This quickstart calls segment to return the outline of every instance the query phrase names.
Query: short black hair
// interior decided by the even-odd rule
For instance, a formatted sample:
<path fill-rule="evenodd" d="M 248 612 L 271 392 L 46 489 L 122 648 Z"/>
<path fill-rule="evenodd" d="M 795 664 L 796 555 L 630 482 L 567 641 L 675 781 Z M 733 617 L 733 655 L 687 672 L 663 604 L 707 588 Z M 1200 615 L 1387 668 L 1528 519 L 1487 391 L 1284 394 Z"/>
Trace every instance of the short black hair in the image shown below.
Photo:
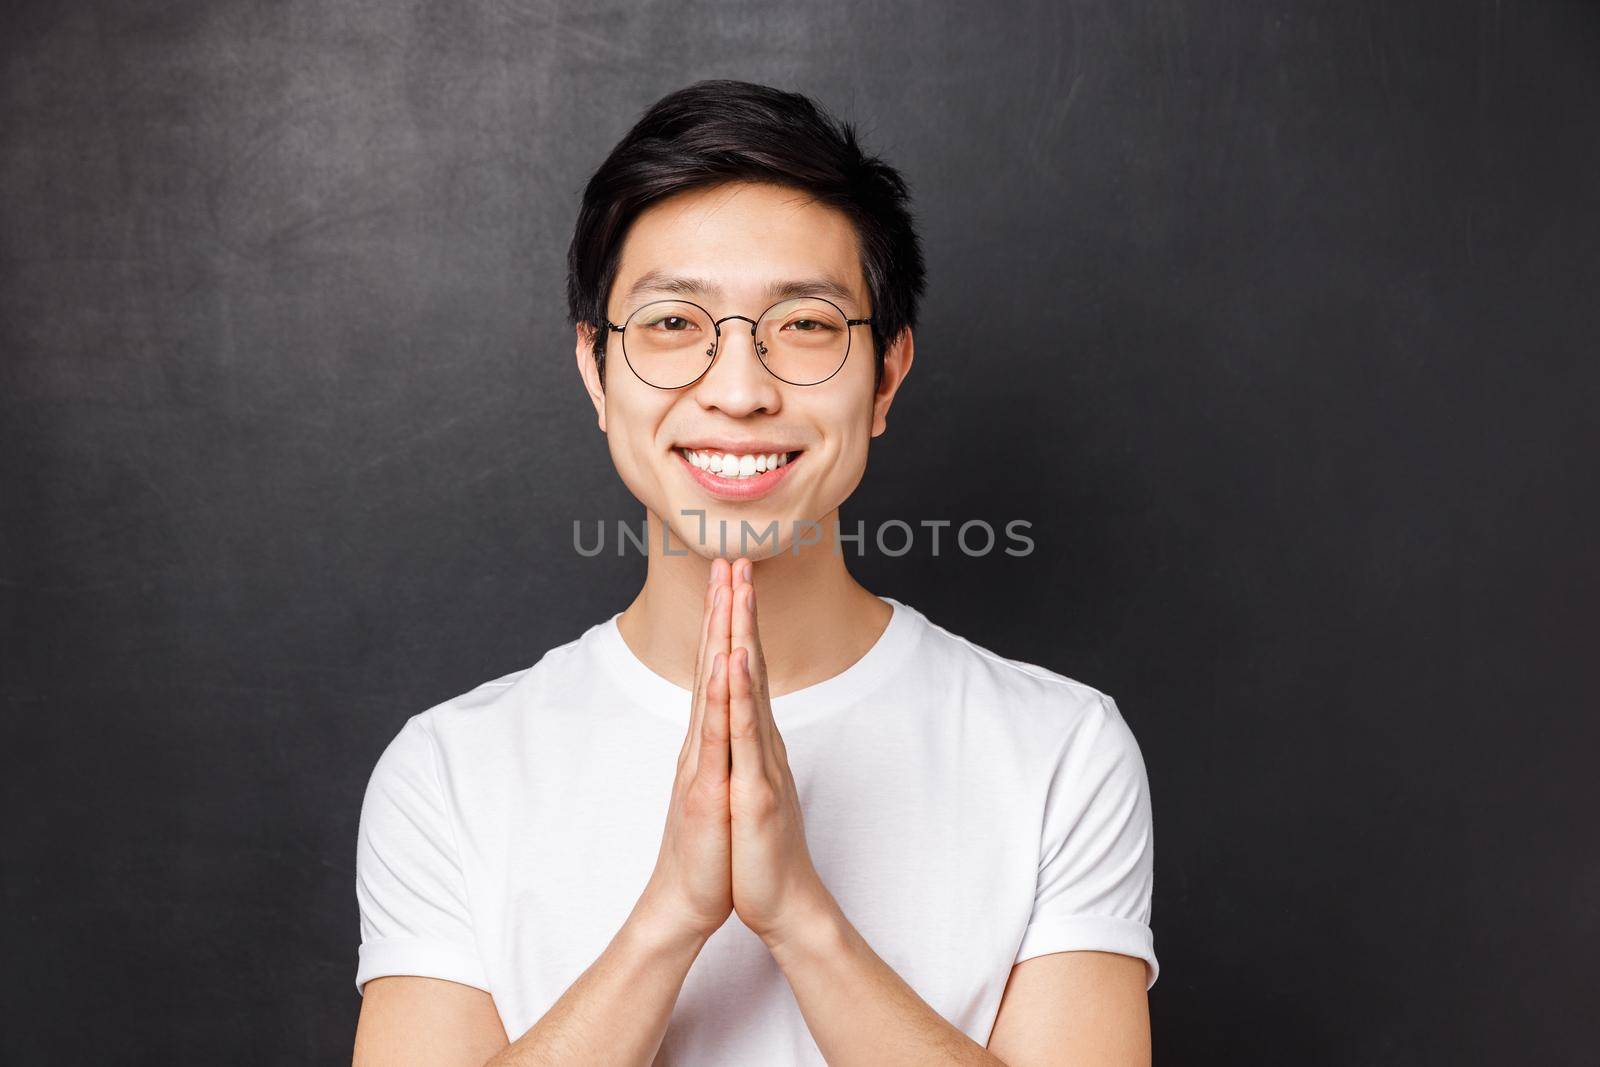
<path fill-rule="evenodd" d="M 595 355 L 603 384 L 606 340 L 606 309 L 627 230 L 645 207 L 677 193 L 734 181 L 768 182 L 793 187 L 844 213 L 855 227 L 871 302 L 871 330 L 876 350 L 874 386 L 881 378 L 884 349 L 915 323 L 918 303 L 925 286 L 924 266 L 907 184 L 894 167 L 861 149 L 854 126 L 836 118 L 807 96 L 747 81 L 703 80 L 666 95 L 650 107 L 608 155 L 586 184 L 568 255 L 567 303 L 570 322 L 595 325 Z"/>

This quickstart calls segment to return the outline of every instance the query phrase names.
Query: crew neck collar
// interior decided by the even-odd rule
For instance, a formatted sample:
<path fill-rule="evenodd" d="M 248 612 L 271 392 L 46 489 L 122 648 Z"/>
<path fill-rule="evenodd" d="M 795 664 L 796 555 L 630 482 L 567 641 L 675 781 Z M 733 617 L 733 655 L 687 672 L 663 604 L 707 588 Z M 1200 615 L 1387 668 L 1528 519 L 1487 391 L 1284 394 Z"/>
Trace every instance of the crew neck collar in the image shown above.
<path fill-rule="evenodd" d="M 887 626 L 864 655 L 840 673 L 798 690 L 771 698 L 773 717 L 780 728 L 795 726 L 858 702 L 878 688 L 903 661 L 921 634 L 916 611 L 891 597 L 878 597 L 894 609 Z M 693 694 L 653 671 L 631 650 L 619 631 L 620 612 L 593 629 L 596 654 L 617 683 L 639 706 L 686 725 Z"/>

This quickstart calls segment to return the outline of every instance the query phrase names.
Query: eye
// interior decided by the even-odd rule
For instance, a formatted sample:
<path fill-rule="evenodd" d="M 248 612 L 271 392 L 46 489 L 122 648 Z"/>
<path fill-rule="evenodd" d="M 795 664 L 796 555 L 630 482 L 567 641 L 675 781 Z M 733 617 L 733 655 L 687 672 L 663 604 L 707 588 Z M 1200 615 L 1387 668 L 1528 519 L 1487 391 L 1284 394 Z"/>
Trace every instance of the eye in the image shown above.
<path fill-rule="evenodd" d="M 698 328 L 693 320 L 685 316 L 670 314 L 665 314 L 650 319 L 640 324 L 647 329 L 656 332 L 687 332 Z"/>
<path fill-rule="evenodd" d="M 800 332 L 818 332 L 832 328 L 828 323 L 811 319 L 798 319 L 789 323 L 788 327 Z"/>

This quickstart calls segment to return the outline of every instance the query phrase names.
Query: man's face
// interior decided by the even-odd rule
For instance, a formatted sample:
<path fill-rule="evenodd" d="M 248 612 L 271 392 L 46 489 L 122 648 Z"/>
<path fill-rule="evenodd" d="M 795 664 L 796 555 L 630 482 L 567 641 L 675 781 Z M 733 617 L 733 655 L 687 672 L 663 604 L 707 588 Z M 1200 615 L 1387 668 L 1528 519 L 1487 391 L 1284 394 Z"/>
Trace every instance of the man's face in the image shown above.
<path fill-rule="evenodd" d="M 803 540 L 815 539 L 805 523 L 826 519 L 855 488 L 865 471 L 869 440 L 883 432 L 889 403 L 910 362 L 910 335 L 893 346 L 880 385 L 874 390 L 874 346 L 869 325 L 852 326 L 848 358 L 835 375 L 818 385 L 791 385 L 770 374 L 758 357 L 748 321 L 723 322 L 716 360 L 698 381 L 679 389 L 658 389 L 640 380 L 623 357 L 622 335 L 613 332 L 607 343 L 605 387 L 601 390 L 583 326 L 579 326 L 578 357 L 616 468 L 631 492 L 673 530 L 678 539 L 700 554 L 761 557 L 788 550 L 799 523 Z M 636 308 L 655 300 L 686 298 L 718 318 L 738 314 L 755 320 L 777 300 L 773 292 L 796 283 L 831 283 L 844 292 L 826 296 L 852 319 L 872 315 L 854 227 L 839 210 L 811 202 L 802 191 L 768 184 L 736 183 L 678 194 L 643 211 L 627 233 L 606 313 L 611 321 L 622 325 Z M 774 451 L 788 461 L 753 477 L 737 477 L 753 464 L 724 459 L 724 455 L 756 455 L 755 467 L 767 466 Z"/>

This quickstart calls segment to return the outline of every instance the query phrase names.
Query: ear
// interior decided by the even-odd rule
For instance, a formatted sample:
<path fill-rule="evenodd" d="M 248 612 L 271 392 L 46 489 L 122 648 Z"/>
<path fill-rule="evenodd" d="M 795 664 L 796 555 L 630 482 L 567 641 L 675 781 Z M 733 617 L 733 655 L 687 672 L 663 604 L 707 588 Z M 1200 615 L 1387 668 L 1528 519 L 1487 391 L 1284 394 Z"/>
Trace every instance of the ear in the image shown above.
<path fill-rule="evenodd" d="M 593 346 L 596 329 L 593 324 L 580 322 L 576 327 L 576 345 L 575 352 L 578 366 L 585 388 L 596 410 L 598 426 L 602 433 L 606 432 L 605 394 L 601 376 L 596 363 Z"/>
<path fill-rule="evenodd" d="M 914 357 L 914 341 L 911 328 L 907 327 L 890 344 L 884 355 L 882 374 L 874 398 L 871 437 L 878 437 L 886 431 L 886 420 L 889 409 L 898 390 L 909 373 Z"/>

